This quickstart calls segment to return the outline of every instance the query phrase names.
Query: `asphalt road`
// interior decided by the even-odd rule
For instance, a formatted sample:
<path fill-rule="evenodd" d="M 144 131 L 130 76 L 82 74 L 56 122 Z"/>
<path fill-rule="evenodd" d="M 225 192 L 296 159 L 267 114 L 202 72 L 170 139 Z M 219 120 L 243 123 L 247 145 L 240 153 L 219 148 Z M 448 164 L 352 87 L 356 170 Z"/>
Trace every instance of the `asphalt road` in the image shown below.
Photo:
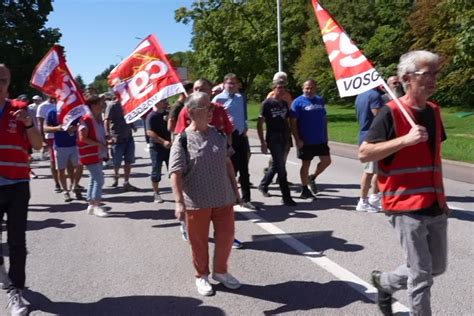
<path fill-rule="evenodd" d="M 377 306 L 373 303 L 375 290 L 367 283 L 373 269 L 389 270 L 403 262 L 403 256 L 395 234 L 385 215 L 354 212 L 357 200 L 361 167 L 357 160 L 333 155 L 333 163 L 318 181 L 320 193 L 316 202 L 296 199 L 298 207 L 290 208 L 281 206 L 278 185 L 272 185 L 270 192 L 275 195 L 266 199 L 256 190 L 252 190 L 252 199 L 262 207 L 261 211 L 239 210 L 236 214 L 237 237 L 245 243 L 245 249 L 233 250 L 230 261 L 230 272 L 244 284 L 239 290 L 231 291 L 215 285 L 216 295 L 209 297 L 200 296 L 195 288 L 189 245 L 181 239 L 178 224 L 174 217 L 171 189 L 167 177 L 163 178 L 164 204 L 154 204 L 149 180 L 150 160 L 142 137 L 136 137 L 136 154 L 138 158 L 133 170 L 132 183 L 141 189 L 137 192 L 124 193 L 120 188 L 110 188 L 112 170 L 106 169 L 104 199 L 112 217 L 98 218 L 86 214 L 83 200 L 64 204 L 62 194 L 55 194 L 46 161 L 34 162 L 34 169 L 41 177 L 30 182 L 32 195 L 28 226 L 27 299 L 31 305 L 31 315 L 249 315 L 276 314 L 301 315 L 378 315 Z M 447 272 L 436 279 L 432 291 L 432 307 L 435 315 L 474 315 L 474 282 L 473 263 L 474 253 L 472 227 L 474 219 L 473 184 L 446 179 L 445 184 L 450 206 L 455 209 L 449 220 L 449 266 Z M 251 181 L 258 185 L 268 158 L 260 154 L 256 139 L 252 138 Z M 287 165 L 290 182 L 298 183 L 299 162 L 292 151 Z M 405 290 L 395 295 L 399 301 L 395 306 L 401 316 L 406 314 L 407 299 Z M 0 304 L 6 305 L 6 295 L 1 295 Z M 298 197 L 297 186 L 293 186 L 293 196 Z M 89 179 L 83 178 L 82 185 L 86 186 Z M 473 172 L 468 166 L 465 172 Z M 4 250 L 6 237 L 3 233 Z M 211 254 L 213 245 L 210 237 Z"/>

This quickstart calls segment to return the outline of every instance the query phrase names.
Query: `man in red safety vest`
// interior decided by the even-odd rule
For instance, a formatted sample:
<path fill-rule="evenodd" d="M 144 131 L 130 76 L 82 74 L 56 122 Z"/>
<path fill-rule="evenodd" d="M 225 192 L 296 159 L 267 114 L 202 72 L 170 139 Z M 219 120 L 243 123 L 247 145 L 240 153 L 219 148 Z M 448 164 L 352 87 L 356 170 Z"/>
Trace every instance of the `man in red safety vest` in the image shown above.
<path fill-rule="evenodd" d="M 431 315 L 430 292 L 434 277 L 444 272 L 447 265 L 447 218 L 449 213 L 444 192 L 441 165 L 441 144 L 446 138 L 438 104 L 428 100 L 435 92 L 440 65 L 439 56 L 427 51 L 413 51 L 401 56 L 398 66 L 398 76 L 404 86 L 406 94 L 398 99 L 415 124 L 412 125 L 393 99 L 377 115 L 359 151 L 359 157 L 362 162 L 378 161 L 378 178 L 379 188 L 382 193 L 382 207 L 390 216 L 390 221 L 399 236 L 407 262 L 391 272 L 372 271 L 372 282 L 378 291 L 378 305 L 384 315 L 392 315 L 392 294 L 399 289 L 407 289 L 410 303 L 410 315 Z"/>
<path fill-rule="evenodd" d="M 27 308 L 22 299 L 22 291 L 25 284 L 26 244 L 27 212 L 30 197 L 29 182 L 30 176 L 29 155 L 28 151 L 32 147 L 38 150 L 42 148 L 42 138 L 37 128 L 34 127 L 33 118 L 28 113 L 27 108 L 18 108 L 7 98 L 11 75 L 9 70 L 5 65 L 0 63 L 0 217 L 2 221 L 5 213 L 7 217 L 8 244 L 10 263 L 8 275 L 5 267 L 3 256 L 0 256 L 0 282 L 3 288 L 8 290 L 10 313 L 14 315 L 26 315 Z"/>

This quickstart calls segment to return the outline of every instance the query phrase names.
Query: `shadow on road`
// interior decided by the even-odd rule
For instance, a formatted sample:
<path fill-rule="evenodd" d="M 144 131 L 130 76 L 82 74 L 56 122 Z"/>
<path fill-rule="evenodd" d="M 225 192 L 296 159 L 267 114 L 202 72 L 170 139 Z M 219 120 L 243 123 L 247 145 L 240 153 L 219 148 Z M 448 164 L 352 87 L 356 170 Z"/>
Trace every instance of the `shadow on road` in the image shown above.
<path fill-rule="evenodd" d="M 466 221 L 474 222 L 474 213 L 469 211 L 465 211 L 461 210 L 453 209 L 449 217 L 450 218 L 454 218 L 459 220 Z"/>
<path fill-rule="evenodd" d="M 75 224 L 71 223 L 65 223 L 64 220 L 55 218 L 52 218 L 41 221 L 28 220 L 27 225 L 27 231 L 34 231 L 49 228 L 54 228 L 63 229 L 72 228 L 76 226 Z"/>
<path fill-rule="evenodd" d="M 52 213 L 61 212 L 70 212 L 85 211 L 87 207 L 87 204 L 84 200 L 81 204 L 81 202 L 72 202 L 65 204 L 30 204 L 28 210 L 28 211 L 37 212 L 48 212 Z M 62 199 L 62 196 L 58 197 Z"/>
<path fill-rule="evenodd" d="M 243 285 L 240 289 L 235 291 L 226 289 L 222 284 L 214 288 L 219 291 L 226 292 L 281 304 L 278 308 L 271 310 L 264 311 L 264 315 L 269 315 L 300 311 L 308 311 L 313 309 L 326 308 L 341 308 L 356 302 L 361 301 L 365 303 L 373 303 L 370 299 L 351 288 L 351 286 L 360 287 L 360 292 L 365 292 L 366 289 L 360 285 L 352 283 L 350 287 L 346 281 L 331 281 L 327 283 L 322 283 L 303 281 L 289 281 L 284 283 L 265 285 Z M 374 315 L 377 307 L 374 304 Z"/>
<path fill-rule="evenodd" d="M 135 220 L 176 220 L 173 209 L 161 209 L 159 210 L 145 210 L 135 211 L 121 212 L 113 211 L 109 212 L 109 218 L 127 218 Z"/>
<path fill-rule="evenodd" d="M 221 309 L 215 307 L 202 305 L 203 301 L 194 298 L 171 296 L 131 296 L 104 298 L 96 302 L 87 303 L 65 302 L 53 302 L 41 293 L 26 289 L 24 292 L 24 297 L 31 305 L 30 311 L 39 311 L 59 315 L 159 315 L 226 315 Z"/>
<path fill-rule="evenodd" d="M 315 218 L 318 216 L 311 212 L 336 209 L 351 211 L 355 210 L 356 199 L 349 197 L 342 197 L 319 194 L 316 201 L 299 199 L 295 197 L 294 200 L 299 204 L 295 207 L 290 207 L 278 204 L 276 205 L 266 204 L 259 202 L 252 201 L 253 204 L 259 206 L 261 209 L 257 211 L 253 211 L 253 213 L 263 218 L 268 222 L 282 222 L 290 218 Z M 246 221 L 249 219 L 236 211 L 236 221 Z M 276 200 L 270 201 L 269 202 L 274 203 Z"/>
<path fill-rule="evenodd" d="M 332 236 L 333 231 L 312 231 L 314 232 L 295 233 L 283 235 L 275 235 L 271 234 L 261 235 L 252 235 L 252 242 L 245 242 L 245 248 L 254 250 L 263 251 L 282 253 L 293 255 L 301 255 L 301 253 L 292 247 L 288 246 L 285 240 L 288 240 L 288 244 L 292 244 L 292 238 L 296 239 L 308 247 L 315 251 L 323 253 L 325 251 L 329 249 L 345 252 L 356 252 L 365 249 L 362 245 L 348 243 L 346 239 L 339 238 Z M 283 243 L 279 242 L 275 242 L 275 238 L 283 241 Z"/>

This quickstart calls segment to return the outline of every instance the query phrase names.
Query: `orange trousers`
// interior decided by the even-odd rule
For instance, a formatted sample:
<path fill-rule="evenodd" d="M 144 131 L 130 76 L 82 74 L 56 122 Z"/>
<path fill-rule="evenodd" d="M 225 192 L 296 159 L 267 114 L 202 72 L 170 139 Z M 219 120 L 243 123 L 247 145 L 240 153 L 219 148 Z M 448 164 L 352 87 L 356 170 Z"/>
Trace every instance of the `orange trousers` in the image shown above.
<path fill-rule="evenodd" d="M 235 227 L 234 224 L 234 214 L 233 205 L 229 205 L 224 207 L 212 208 L 205 208 L 194 210 L 186 210 L 186 221 L 188 232 L 188 236 L 192 251 L 193 262 L 196 272 L 196 277 L 208 276 L 210 274 L 209 265 L 209 250 L 208 250 L 210 223 L 213 222 L 215 247 L 213 262 L 213 273 L 227 273 L 227 263 L 233 244 Z"/>

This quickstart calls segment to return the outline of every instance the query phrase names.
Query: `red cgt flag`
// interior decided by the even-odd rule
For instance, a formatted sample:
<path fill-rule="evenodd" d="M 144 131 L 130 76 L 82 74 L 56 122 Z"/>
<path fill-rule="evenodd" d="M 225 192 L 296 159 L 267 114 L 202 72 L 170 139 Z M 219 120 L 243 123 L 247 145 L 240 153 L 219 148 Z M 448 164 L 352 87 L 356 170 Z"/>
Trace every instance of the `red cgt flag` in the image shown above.
<path fill-rule="evenodd" d="M 132 54 L 111 71 L 108 78 L 109 84 L 120 99 L 124 110 L 126 123 L 131 123 L 139 119 L 141 115 L 145 114 L 153 105 L 162 100 L 174 95 L 186 92 L 180 81 L 179 77 L 167 59 L 164 51 L 154 35 L 148 35 L 135 49 Z"/>
<path fill-rule="evenodd" d="M 338 89 L 341 97 L 357 95 L 383 84 L 383 79 L 377 72 L 372 64 L 352 42 L 343 29 L 333 17 L 320 5 L 318 0 L 312 0 L 314 11 L 320 27 L 323 40 L 325 44 L 334 73 Z"/>
<path fill-rule="evenodd" d="M 58 45 L 54 45 L 42 59 L 34 70 L 30 82 L 31 86 L 49 96 L 57 99 L 58 122 L 66 128 L 75 120 L 89 112 L 89 108 L 85 104 L 84 99 L 66 63 L 63 46 Z"/>

